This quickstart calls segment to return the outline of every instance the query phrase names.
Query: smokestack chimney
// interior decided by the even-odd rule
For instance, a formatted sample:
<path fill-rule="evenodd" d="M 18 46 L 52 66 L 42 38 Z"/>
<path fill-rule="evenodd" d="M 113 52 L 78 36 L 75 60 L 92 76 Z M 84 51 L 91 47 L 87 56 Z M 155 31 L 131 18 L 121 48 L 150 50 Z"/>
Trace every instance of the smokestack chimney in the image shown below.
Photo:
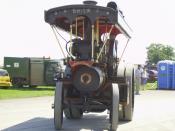
<path fill-rule="evenodd" d="M 83 1 L 83 4 L 92 5 L 96 5 L 98 3 L 95 1 L 91 0 L 90 0 Z"/>

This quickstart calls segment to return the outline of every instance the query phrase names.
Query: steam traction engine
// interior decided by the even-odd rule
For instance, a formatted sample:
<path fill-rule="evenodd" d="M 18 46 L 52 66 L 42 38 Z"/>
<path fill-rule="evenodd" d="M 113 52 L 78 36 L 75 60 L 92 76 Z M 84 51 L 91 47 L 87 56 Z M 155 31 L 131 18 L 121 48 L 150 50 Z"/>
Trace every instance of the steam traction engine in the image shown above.
<path fill-rule="evenodd" d="M 54 110 L 54 123 L 56 129 L 61 129 L 63 120 L 63 111 L 67 119 L 78 119 L 82 118 L 84 112 L 102 112 L 106 110 L 110 111 L 109 115 L 110 129 L 113 131 L 117 129 L 118 124 L 118 120 L 132 120 L 134 104 L 134 68 L 131 66 L 124 66 L 120 61 L 117 55 L 117 45 L 118 43 L 115 39 L 117 35 L 121 34 L 125 35 L 127 39 L 130 39 L 130 29 L 125 21 L 121 11 L 119 11 L 115 2 L 109 2 L 106 7 L 97 6 L 95 1 L 86 1 L 82 4 L 76 5 L 71 5 L 54 8 L 47 11 L 45 11 L 45 21 L 50 24 L 61 48 L 61 51 L 65 57 L 64 62 L 66 67 L 64 72 L 60 75 L 56 75 L 56 84 L 54 104 L 53 106 Z M 67 52 L 67 56 L 64 52 L 58 39 L 58 35 L 65 40 L 65 47 Z M 70 40 L 68 41 L 63 38 L 58 29 L 68 32 L 70 36 Z"/>

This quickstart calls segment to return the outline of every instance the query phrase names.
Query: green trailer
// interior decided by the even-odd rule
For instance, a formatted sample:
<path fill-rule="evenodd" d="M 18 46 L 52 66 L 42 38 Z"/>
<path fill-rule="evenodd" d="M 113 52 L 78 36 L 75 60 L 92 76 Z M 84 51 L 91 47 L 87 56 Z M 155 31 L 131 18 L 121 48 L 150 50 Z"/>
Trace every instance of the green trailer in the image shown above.
<path fill-rule="evenodd" d="M 46 60 L 44 64 L 45 68 L 44 71 L 45 69 L 44 74 L 44 80 L 46 85 L 55 85 L 54 77 L 57 71 L 59 71 L 60 67 L 61 68 L 58 60 Z"/>
<path fill-rule="evenodd" d="M 41 85 L 45 85 L 44 78 L 44 64 L 45 58 L 36 58 L 32 57 L 31 59 L 30 57 L 30 85 L 34 86 Z"/>
<path fill-rule="evenodd" d="M 53 60 L 49 58 L 39 57 L 22 57 L 24 58 L 16 57 L 4 57 L 4 68 L 8 71 L 10 76 L 12 80 L 13 85 L 21 86 L 26 85 L 30 86 L 47 85 L 55 85 L 54 76 L 55 73 L 57 72 L 60 65 L 58 60 Z"/>
<path fill-rule="evenodd" d="M 24 57 L 25 58 L 13 57 L 4 57 L 4 68 L 8 71 L 10 76 L 12 80 L 13 85 L 17 85 L 19 86 L 26 85 L 30 85 L 30 58 Z"/>

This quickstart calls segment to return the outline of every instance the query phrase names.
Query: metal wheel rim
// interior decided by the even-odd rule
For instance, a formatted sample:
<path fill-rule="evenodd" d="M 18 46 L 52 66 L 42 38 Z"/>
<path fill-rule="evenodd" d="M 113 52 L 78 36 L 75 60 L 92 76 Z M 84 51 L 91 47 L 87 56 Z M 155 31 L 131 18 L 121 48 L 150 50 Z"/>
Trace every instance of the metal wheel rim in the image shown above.
<path fill-rule="evenodd" d="M 118 121 L 119 115 L 119 93 L 118 84 L 112 84 L 112 106 L 110 114 L 110 118 L 111 128 L 110 126 L 111 131 L 116 131 L 118 126 L 119 120 Z"/>
<path fill-rule="evenodd" d="M 57 129 L 57 130 L 62 128 L 63 118 L 63 86 L 62 82 L 56 82 L 55 96 L 54 103 L 54 121 L 55 129 Z"/>
<path fill-rule="evenodd" d="M 133 88 L 134 84 L 133 86 L 134 82 L 132 79 L 133 79 L 132 76 L 128 77 L 127 79 L 129 83 L 128 85 L 129 87 L 129 103 L 125 108 L 125 116 L 126 118 L 124 119 L 128 120 L 132 120 L 134 107 L 134 86 Z"/>

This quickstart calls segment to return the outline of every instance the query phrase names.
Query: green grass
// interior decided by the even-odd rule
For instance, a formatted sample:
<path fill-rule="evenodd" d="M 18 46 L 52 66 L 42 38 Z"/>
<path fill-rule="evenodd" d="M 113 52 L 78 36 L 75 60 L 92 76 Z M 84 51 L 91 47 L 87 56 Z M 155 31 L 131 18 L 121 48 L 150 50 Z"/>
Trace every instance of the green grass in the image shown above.
<path fill-rule="evenodd" d="M 153 82 L 148 82 L 146 85 L 146 90 L 156 90 L 157 88 L 157 81 Z"/>
<path fill-rule="evenodd" d="M 0 100 L 2 99 L 6 99 L 21 98 L 37 97 L 46 96 L 53 96 L 54 94 L 54 87 L 50 86 L 40 86 L 33 88 L 27 87 L 23 87 L 19 88 L 15 87 L 5 88 L 0 88 Z"/>
<path fill-rule="evenodd" d="M 0 100 L 3 99 L 7 99 L 22 98 L 36 97 L 47 96 L 53 96 L 54 94 L 54 90 L 55 88 L 51 86 L 39 86 L 34 88 L 24 87 L 19 88 L 15 87 L 5 88 L 0 88 Z M 156 90 L 157 86 L 157 81 L 153 82 L 148 82 L 146 85 L 146 90 Z"/>

